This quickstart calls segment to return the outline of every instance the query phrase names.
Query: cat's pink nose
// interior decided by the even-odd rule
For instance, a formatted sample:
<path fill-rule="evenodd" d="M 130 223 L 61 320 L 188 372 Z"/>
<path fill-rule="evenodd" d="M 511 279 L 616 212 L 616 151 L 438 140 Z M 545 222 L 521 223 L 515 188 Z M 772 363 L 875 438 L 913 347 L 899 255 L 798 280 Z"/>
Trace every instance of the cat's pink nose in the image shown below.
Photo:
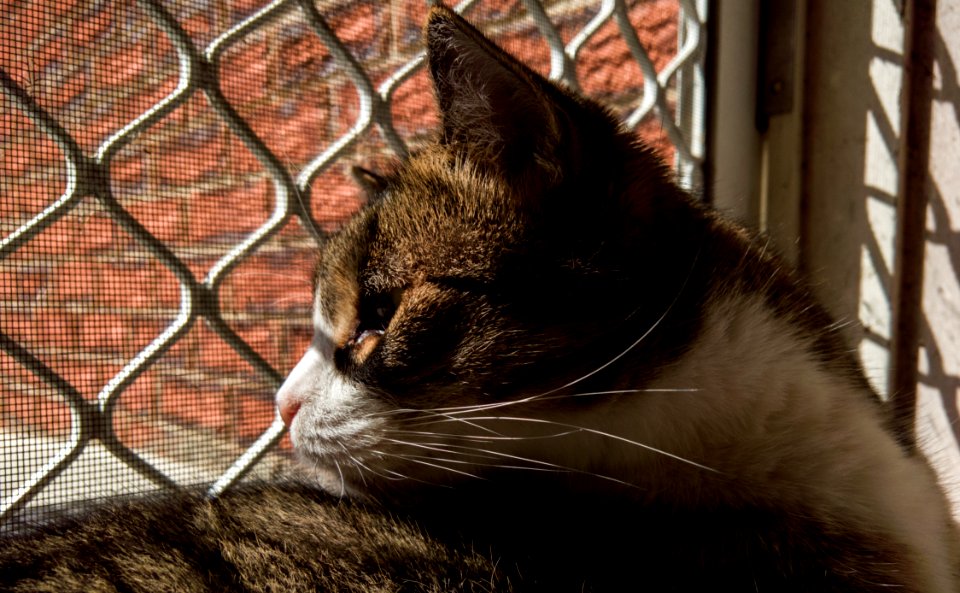
<path fill-rule="evenodd" d="M 280 416 L 286 426 L 289 427 L 301 406 L 301 402 L 293 398 L 280 397 L 277 404 Z"/>

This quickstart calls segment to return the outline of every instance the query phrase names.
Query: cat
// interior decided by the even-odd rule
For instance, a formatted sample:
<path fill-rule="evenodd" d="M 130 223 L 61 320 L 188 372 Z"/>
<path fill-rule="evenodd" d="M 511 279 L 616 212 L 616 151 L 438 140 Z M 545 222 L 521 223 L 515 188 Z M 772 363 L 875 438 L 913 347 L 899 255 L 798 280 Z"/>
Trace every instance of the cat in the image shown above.
<path fill-rule="evenodd" d="M 312 344 L 277 394 L 277 406 L 306 469 L 324 488 L 299 482 L 245 485 L 212 502 L 188 495 L 126 502 L 47 526 L 0 549 L 0 587 L 8 590 L 643 591 L 846 591 L 960 592 L 960 546 L 945 498 L 924 460 L 902 445 L 831 318 L 761 238 L 744 231 L 677 187 L 669 170 L 601 105 L 547 81 L 496 46 L 453 11 L 437 5 L 426 23 L 427 59 L 442 120 L 437 138 L 384 175 L 356 169 L 370 202 L 322 248 L 316 270 Z"/>

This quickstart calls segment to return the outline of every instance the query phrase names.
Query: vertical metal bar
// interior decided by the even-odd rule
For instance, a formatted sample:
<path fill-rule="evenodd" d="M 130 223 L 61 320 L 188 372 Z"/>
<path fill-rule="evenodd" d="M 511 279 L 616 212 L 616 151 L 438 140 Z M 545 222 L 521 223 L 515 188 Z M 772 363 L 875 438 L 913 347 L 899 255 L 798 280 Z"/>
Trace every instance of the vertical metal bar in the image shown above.
<path fill-rule="evenodd" d="M 908 0 L 905 7 L 904 82 L 901 107 L 901 133 L 899 155 L 898 209 L 891 354 L 890 389 L 894 427 L 902 445 L 911 449 L 915 447 L 915 423 L 918 352 L 920 343 L 920 330 L 923 312 L 922 293 L 925 246 L 925 218 L 928 192 L 931 109 L 933 90 L 934 41 L 936 30 L 936 0 Z"/>

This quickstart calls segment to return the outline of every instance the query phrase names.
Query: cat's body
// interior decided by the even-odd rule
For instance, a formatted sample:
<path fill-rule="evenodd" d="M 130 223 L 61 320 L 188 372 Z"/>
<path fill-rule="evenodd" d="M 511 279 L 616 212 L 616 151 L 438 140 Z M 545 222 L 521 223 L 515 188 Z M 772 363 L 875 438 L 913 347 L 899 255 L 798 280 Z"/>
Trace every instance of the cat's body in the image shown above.
<path fill-rule="evenodd" d="M 960 592 L 960 548 L 947 504 L 924 460 L 905 451 L 885 425 L 884 412 L 829 317 L 762 243 L 680 191 L 657 160 L 598 106 L 549 84 L 502 52 L 448 10 L 434 9 L 428 29 L 428 55 L 443 119 L 440 138 L 385 177 L 360 172 L 375 199 L 324 248 L 318 267 L 314 343 L 278 394 L 278 406 L 304 459 L 334 477 L 329 490 L 407 515 L 434 537 L 495 576 L 496 587 L 526 590 L 835 591 Z M 426 541 L 404 521 L 401 542 Z M 341 521 L 320 501 L 322 521 Z M 449 575 L 450 565 L 439 562 L 435 572 Z"/>
<path fill-rule="evenodd" d="M 342 501 L 312 486 L 290 482 L 244 485 L 212 502 L 197 494 L 169 494 L 120 502 L 37 529 L 34 533 L 4 540 L 0 555 L 0 590 L 28 593 L 151 592 L 296 592 L 337 591 L 357 593 L 376 591 L 484 592 L 507 586 L 491 559 L 468 546 L 444 546 L 426 536 L 415 524 Z"/>

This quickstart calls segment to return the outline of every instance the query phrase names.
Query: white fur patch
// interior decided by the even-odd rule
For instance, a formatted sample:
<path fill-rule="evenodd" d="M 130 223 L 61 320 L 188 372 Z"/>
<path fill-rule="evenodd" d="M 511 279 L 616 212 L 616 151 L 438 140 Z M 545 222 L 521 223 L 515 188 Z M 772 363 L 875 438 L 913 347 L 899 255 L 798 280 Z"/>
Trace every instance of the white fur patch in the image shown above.
<path fill-rule="evenodd" d="M 363 387 L 354 383 L 337 370 L 334 364 L 335 347 L 331 325 L 321 313 L 321 307 L 316 306 L 314 316 L 314 338 L 310 347 L 289 375 L 276 395 L 278 406 L 300 405 L 290 427 L 291 440 L 296 448 L 314 461 L 332 466 L 348 452 L 361 449 L 371 443 L 378 422 L 369 415 L 371 402 Z"/>

